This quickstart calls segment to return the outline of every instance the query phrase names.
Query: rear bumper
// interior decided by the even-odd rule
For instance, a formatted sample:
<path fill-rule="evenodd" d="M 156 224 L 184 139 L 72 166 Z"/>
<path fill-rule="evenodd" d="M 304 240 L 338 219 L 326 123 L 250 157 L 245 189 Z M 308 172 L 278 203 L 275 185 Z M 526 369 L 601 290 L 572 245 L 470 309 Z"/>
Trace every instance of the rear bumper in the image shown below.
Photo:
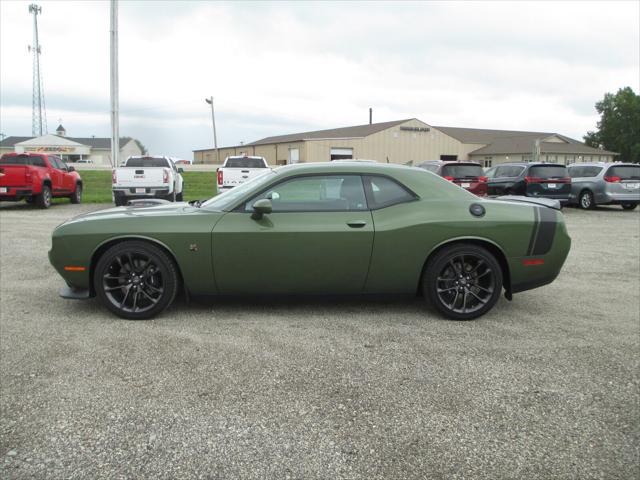
<path fill-rule="evenodd" d="M 146 198 L 160 196 L 165 196 L 170 194 L 170 189 L 167 187 L 145 187 L 145 193 L 137 192 L 135 187 L 133 188 L 115 188 L 112 190 L 114 196 L 119 197 L 126 197 L 131 199 L 136 198 Z"/>
<path fill-rule="evenodd" d="M 17 201 L 33 196 L 33 191 L 32 187 L 24 186 L 2 186 L 1 188 L 6 188 L 8 192 L 0 193 L 0 201 Z"/>

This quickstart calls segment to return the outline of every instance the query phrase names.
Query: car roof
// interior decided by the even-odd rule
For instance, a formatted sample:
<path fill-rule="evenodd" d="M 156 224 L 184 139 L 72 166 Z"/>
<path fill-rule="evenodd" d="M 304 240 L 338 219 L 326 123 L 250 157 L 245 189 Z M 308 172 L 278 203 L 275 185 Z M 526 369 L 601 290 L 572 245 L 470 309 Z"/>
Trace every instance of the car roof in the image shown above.
<path fill-rule="evenodd" d="M 581 163 L 583 162 L 577 163 L 577 162 L 567 166 L 569 167 L 580 166 L 636 166 L 640 165 L 636 163 L 624 162 L 589 162 Z"/>
<path fill-rule="evenodd" d="M 559 163 L 541 162 L 511 162 L 509 163 L 502 163 L 495 165 L 496 167 L 505 166 L 525 166 L 523 167 L 530 166 L 556 166 L 565 167 L 567 166 Z"/>
<path fill-rule="evenodd" d="M 274 168 L 274 171 L 279 174 L 321 173 L 344 172 L 348 172 L 380 174 L 396 172 L 405 172 L 418 169 L 418 167 L 387 163 L 372 162 L 352 161 L 301 163 L 281 166 Z M 423 169 L 418 170 L 423 171 Z"/>

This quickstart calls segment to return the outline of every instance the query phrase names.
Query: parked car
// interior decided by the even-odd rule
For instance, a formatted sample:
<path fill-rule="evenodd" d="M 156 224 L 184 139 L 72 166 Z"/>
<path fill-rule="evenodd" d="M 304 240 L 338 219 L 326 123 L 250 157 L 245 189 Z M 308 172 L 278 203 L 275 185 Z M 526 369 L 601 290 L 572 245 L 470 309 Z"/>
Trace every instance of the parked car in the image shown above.
<path fill-rule="evenodd" d="M 496 196 L 505 195 L 518 195 L 530 197 L 540 197 L 558 200 L 562 204 L 568 203 L 571 191 L 571 179 L 568 175 L 566 165 L 551 163 L 504 163 L 491 168 L 486 173 L 488 180 L 488 194 Z"/>
<path fill-rule="evenodd" d="M 207 201 L 180 205 L 132 206 L 123 209 L 88 213 L 70 220 L 53 230 L 50 261 L 68 285 L 60 292 L 64 298 L 98 297 L 109 310 L 126 319 L 146 319 L 158 314 L 171 304 L 178 292 L 185 290 L 189 295 L 248 294 L 423 294 L 438 311 L 450 318 L 463 320 L 475 318 L 491 310 L 504 288 L 506 297 L 550 283 L 557 277 L 570 249 L 570 240 L 560 211 L 542 205 L 553 201 L 521 197 L 521 203 L 480 198 L 420 168 L 365 162 L 284 165 Z"/>
<path fill-rule="evenodd" d="M 24 153 L 8 153 L 0 156 L 0 201 L 20 201 L 24 199 L 29 203 L 34 202 L 39 208 L 48 208 L 51 204 L 52 198 L 67 197 L 74 203 L 80 203 L 82 199 L 82 179 L 73 167 L 68 166 L 57 156 L 46 154 Z"/>
<path fill-rule="evenodd" d="M 487 178 L 480 164 L 468 161 L 426 161 L 418 165 L 418 167 L 425 169 L 434 173 L 479 196 L 487 196 Z"/>
<path fill-rule="evenodd" d="M 183 201 L 183 185 L 182 168 L 178 168 L 169 158 L 162 156 L 130 156 L 122 166 L 112 171 L 112 186 L 114 202 L 116 206 L 126 205 L 129 200 L 138 199 L 158 198 L 173 201 Z"/>
<path fill-rule="evenodd" d="M 264 157 L 256 156 L 228 156 L 225 160 L 222 166 L 217 169 L 217 187 L 220 192 L 236 187 L 246 182 L 251 179 L 264 174 L 270 171 L 267 161 Z"/>
<path fill-rule="evenodd" d="M 580 163 L 568 166 L 569 175 L 572 179 L 571 202 L 584 209 L 590 209 L 598 205 L 619 205 L 626 210 L 634 210 L 640 202 L 640 165 L 628 163 Z"/>
<path fill-rule="evenodd" d="M 192 161 L 190 160 L 182 159 L 173 160 L 176 165 L 191 165 L 192 163 Z"/>
<path fill-rule="evenodd" d="M 92 164 L 95 162 L 91 159 L 80 159 L 75 163 L 82 164 Z"/>

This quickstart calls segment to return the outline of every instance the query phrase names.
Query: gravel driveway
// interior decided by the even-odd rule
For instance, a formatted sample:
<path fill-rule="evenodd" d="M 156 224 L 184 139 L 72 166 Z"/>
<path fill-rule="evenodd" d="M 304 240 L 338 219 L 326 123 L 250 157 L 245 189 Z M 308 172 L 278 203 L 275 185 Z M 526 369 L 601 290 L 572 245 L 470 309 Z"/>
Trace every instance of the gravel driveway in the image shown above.
<path fill-rule="evenodd" d="M 130 322 L 115 318 L 94 301 L 65 301 L 56 295 L 63 282 L 47 261 L 51 229 L 70 216 L 106 206 L 60 204 L 45 212 L 22 205 L 0 206 L 0 478 L 201 478 L 205 479 L 326 478 L 400 479 L 423 478 L 638 478 L 640 474 L 639 340 L 640 332 L 640 211 L 624 212 L 617 206 L 594 211 L 564 210 L 574 247 L 556 283 L 514 296 L 513 303 L 502 299 L 491 313 L 473 322 L 446 321 L 424 308 L 421 299 L 337 299 L 211 300 L 185 304 L 183 300 L 152 322 Z"/>

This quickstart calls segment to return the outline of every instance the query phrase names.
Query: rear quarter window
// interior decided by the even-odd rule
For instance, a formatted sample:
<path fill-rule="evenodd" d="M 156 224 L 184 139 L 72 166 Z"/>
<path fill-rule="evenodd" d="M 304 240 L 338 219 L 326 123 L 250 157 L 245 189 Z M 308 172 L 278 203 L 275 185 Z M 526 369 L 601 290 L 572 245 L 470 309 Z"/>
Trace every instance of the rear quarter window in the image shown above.
<path fill-rule="evenodd" d="M 376 176 L 364 176 L 363 178 L 367 195 L 368 204 L 370 209 L 378 209 L 387 207 L 416 200 L 417 196 L 404 186 L 395 180 L 388 177 Z"/>

